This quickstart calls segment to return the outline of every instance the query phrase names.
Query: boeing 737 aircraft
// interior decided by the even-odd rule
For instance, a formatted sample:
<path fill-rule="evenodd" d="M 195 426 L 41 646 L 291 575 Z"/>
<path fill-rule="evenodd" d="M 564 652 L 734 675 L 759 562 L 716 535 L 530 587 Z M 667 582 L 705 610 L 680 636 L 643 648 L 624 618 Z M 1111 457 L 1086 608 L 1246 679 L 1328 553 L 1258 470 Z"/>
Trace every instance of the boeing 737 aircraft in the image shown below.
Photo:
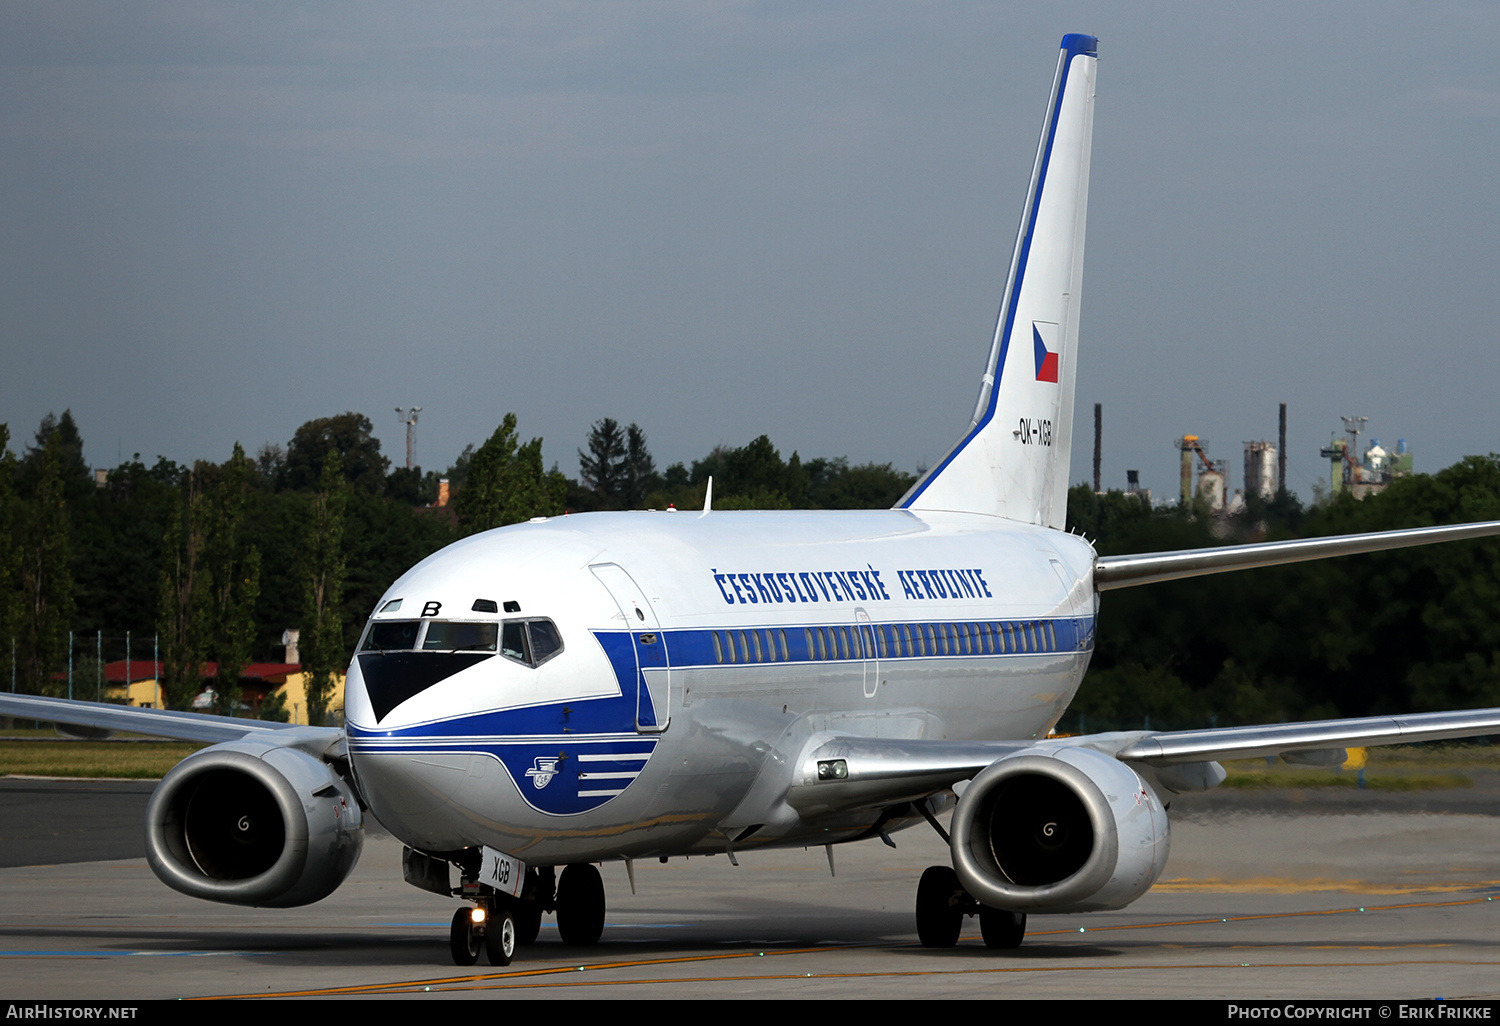
<path fill-rule="evenodd" d="M 290 907 L 327 897 L 356 865 L 368 812 L 403 842 L 409 883 L 461 899 L 449 938 L 455 962 L 506 964 L 550 912 L 565 943 L 592 944 L 601 936 L 606 902 L 596 863 L 851 842 L 928 824 L 949 842 L 952 863 L 927 869 L 916 888 L 916 924 L 923 945 L 953 946 L 966 915 L 978 915 L 986 945 L 1004 949 L 1021 943 L 1028 913 L 1119 909 L 1144 894 L 1161 874 L 1168 853 L 1168 799 L 1222 781 L 1219 758 L 1284 755 L 1329 762 L 1342 748 L 1500 733 L 1500 709 L 1182 732 L 1049 737 L 1080 684 L 1092 653 L 1101 592 L 1155 581 L 1338 555 L 1500 534 L 1500 522 L 1135 556 L 1098 557 L 1085 539 L 1063 531 L 1073 414 L 1082 261 L 1097 56 L 1095 38 L 1069 34 L 1063 40 L 998 319 L 970 429 L 893 509 L 872 511 L 598 513 L 539 520 L 471 536 L 435 554 L 396 580 L 375 608 L 348 671 L 344 728 L 305 727 L 30 697 L 0 697 L 0 713 L 216 742 L 172 769 L 148 808 L 148 861 L 168 886 L 212 901 Z"/>

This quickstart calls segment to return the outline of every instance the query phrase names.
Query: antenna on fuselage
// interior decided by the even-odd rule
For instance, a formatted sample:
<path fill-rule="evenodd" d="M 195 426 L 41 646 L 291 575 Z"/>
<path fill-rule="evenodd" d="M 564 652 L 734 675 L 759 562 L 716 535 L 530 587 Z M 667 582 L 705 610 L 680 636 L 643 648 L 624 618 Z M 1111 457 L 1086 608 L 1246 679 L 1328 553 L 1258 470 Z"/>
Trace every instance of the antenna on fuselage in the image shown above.
<path fill-rule="evenodd" d="M 713 480 L 711 475 L 708 479 L 705 493 L 705 497 L 703 509 L 701 516 L 706 516 L 711 510 L 712 486 Z"/>

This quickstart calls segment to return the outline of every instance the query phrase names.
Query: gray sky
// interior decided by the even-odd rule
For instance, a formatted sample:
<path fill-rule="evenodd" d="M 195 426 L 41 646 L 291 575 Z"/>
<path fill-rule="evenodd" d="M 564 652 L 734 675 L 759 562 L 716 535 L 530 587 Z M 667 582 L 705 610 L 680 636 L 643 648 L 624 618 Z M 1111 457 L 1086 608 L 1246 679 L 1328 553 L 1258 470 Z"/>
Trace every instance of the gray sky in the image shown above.
<path fill-rule="evenodd" d="M 1368 415 L 1371 435 L 1409 440 L 1421 471 L 1500 448 L 1496 168 L 1500 166 L 1500 6 L 1492 3 L 726 3 L 93 3 L 0 1 L 0 415 L 25 442 L 45 412 L 72 408 L 95 466 L 131 456 L 226 459 L 232 444 L 284 443 L 302 421 L 351 409 L 370 415 L 393 461 L 405 454 L 394 406 L 422 405 L 418 461 L 439 470 L 514 410 L 524 437 L 543 435 L 545 458 L 573 476 L 589 424 L 603 415 L 643 426 L 659 466 L 768 433 L 781 450 L 915 466 L 937 460 L 965 427 L 975 397 L 1061 35 L 1088 31 L 1101 37 L 1073 479 L 1089 477 L 1092 403 L 1105 404 L 1105 485 L 1122 487 L 1130 467 L 1161 497 L 1176 489 L 1175 436 L 1201 434 L 1239 487 L 1241 441 L 1275 437 L 1277 402 L 1290 403 L 1290 485 L 1306 498 L 1328 467 L 1316 457 L 1344 414 Z"/>

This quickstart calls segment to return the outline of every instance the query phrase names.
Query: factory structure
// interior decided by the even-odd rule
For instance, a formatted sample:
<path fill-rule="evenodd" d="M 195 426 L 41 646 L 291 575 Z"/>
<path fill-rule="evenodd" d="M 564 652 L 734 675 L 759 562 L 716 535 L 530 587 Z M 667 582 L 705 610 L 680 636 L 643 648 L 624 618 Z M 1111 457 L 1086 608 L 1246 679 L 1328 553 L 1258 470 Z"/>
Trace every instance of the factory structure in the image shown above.
<path fill-rule="evenodd" d="M 1232 516 L 1245 510 L 1247 496 L 1254 495 L 1267 502 L 1274 500 L 1286 479 L 1286 403 L 1280 404 L 1278 441 L 1243 441 L 1243 486 L 1230 490 L 1229 460 L 1210 458 L 1208 440 L 1194 434 L 1185 434 L 1173 441 L 1180 458 L 1179 502 L 1185 507 L 1195 506 L 1217 516 Z M 1374 437 L 1361 451 L 1360 442 L 1368 417 L 1343 417 L 1344 431 L 1336 434 L 1319 455 L 1330 463 L 1329 493 L 1334 496 L 1348 491 L 1356 501 L 1386 489 L 1393 480 L 1413 473 L 1413 455 L 1405 439 L 1399 439 L 1393 449 L 1387 449 Z M 1101 492 L 1102 407 L 1095 404 L 1094 491 Z M 1150 505 L 1152 492 L 1139 486 L 1139 470 L 1127 470 L 1127 493 Z"/>
<path fill-rule="evenodd" d="M 1368 417 L 1342 417 L 1345 437 L 1334 436 L 1326 447 L 1319 454 L 1330 462 L 1330 491 L 1334 496 L 1348 490 L 1356 500 L 1382 491 L 1395 479 L 1409 475 L 1413 470 L 1413 457 L 1405 439 L 1398 439 L 1394 450 L 1387 450 L 1376 437 L 1359 456 L 1359 441 Z"/>

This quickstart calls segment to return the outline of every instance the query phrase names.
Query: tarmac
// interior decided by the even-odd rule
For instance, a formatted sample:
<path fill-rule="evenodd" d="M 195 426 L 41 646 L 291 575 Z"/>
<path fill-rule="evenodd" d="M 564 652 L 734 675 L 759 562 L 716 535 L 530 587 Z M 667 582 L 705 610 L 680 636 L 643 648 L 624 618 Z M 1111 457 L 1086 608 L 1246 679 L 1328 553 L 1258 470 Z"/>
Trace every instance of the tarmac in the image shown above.
<path fill-rule="evenodd" d="M 593 948 L 563 947 L 550 922 L 510 967 L 454 967 L 448 955 L 447 927 L 457 902 L 415 889 L 401 881 L 399 842 L 375 828 L 355 873 L 330 899 L 300 910 L 247 909 L 196 901 L 160 885 L 142 858 L 142 818 L 151 783 L 0 780 L 0 1000 L 244 997 L 620 999 L 1165 998 L 1358 1000 L 1491 999 L 1500 991 L 1500 810 L 1486 785 L 1457 800 L 1355 796 L 1341 805 L 1292 793 L 1192 796 L 1174 803 L 1172 849 L 1161 883 L 1127 910 L 1081 916 L 1033 916 L 1022 948 L 1005 954 L 986 950 L 971 919 L 956 949 L 926 950 L 917 943 L 912 907 L 922 869 L 948 861 L 942 841 L 926 827 L 894 835 L 894 851 L 877 841 L 834 848 L 834 876 L 824 848 L 741 854 L 736 868 L 723 856 L 635 864 L 635 894 L 621 862 L 602 867 L 610 906 L 602 942 Z"/>

